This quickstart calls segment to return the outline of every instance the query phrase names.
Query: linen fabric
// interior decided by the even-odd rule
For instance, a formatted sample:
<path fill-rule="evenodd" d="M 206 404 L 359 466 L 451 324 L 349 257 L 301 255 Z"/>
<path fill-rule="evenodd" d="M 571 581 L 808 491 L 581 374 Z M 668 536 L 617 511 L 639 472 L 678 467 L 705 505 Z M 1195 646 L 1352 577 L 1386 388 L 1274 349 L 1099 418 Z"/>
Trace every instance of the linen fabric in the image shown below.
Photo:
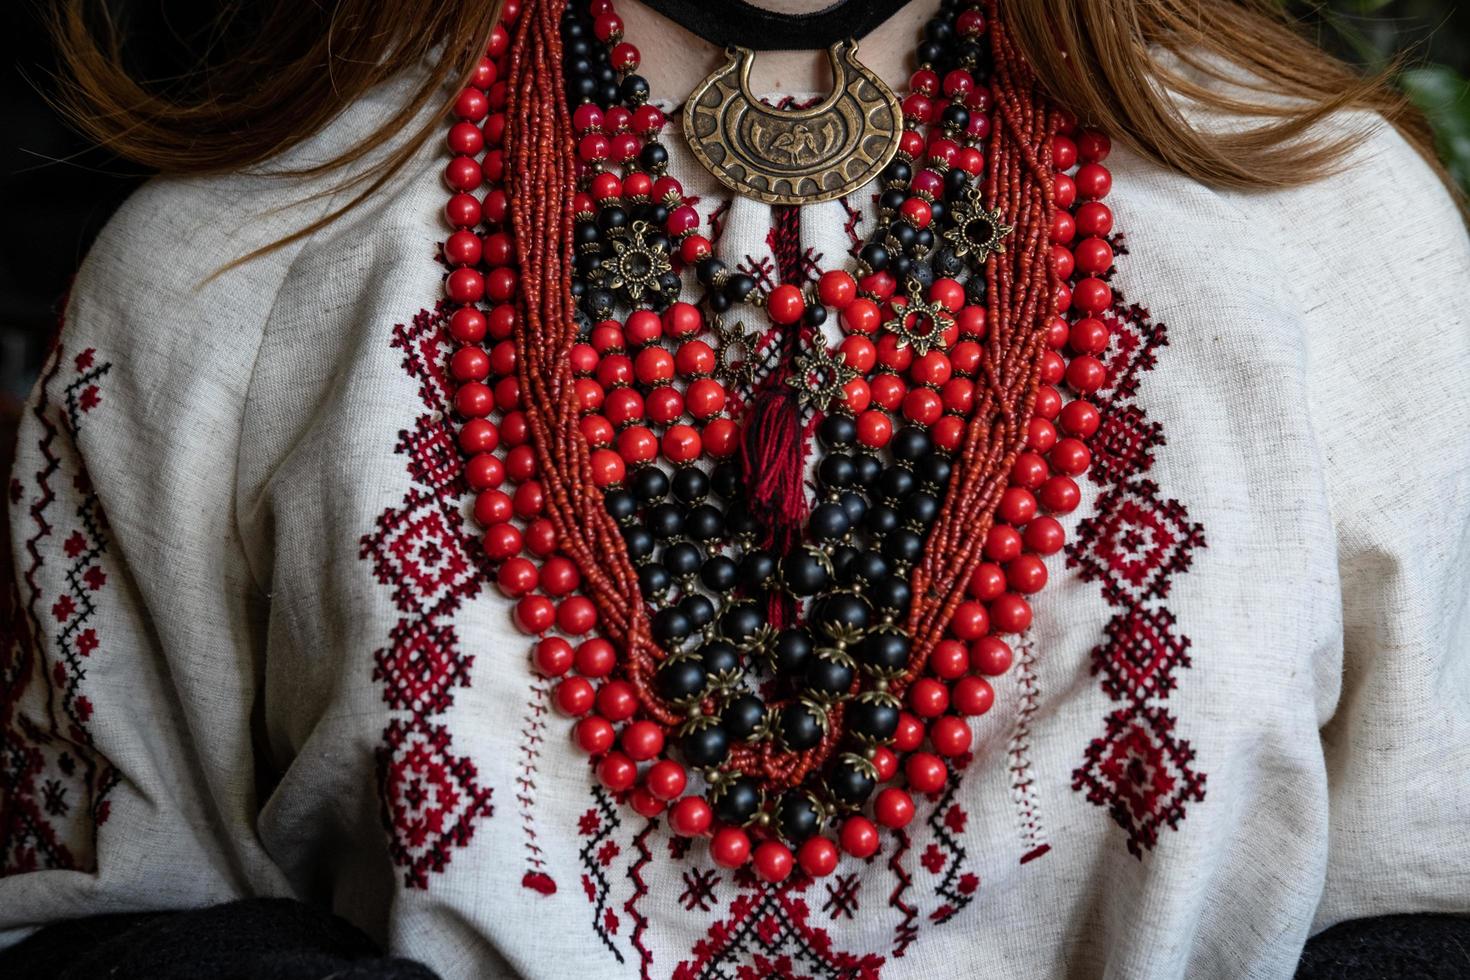
<path fill-rule="evenodd" d="M 444 401 L 440 149 L 432 147 L 369 203 L 303 240 L 231 266 L 346 201 L 313 182 L 272 173 L 150 182 L 113 219 L 77 276 L 56 347 L 27 409 L 9 499 L 18 593 L 1 674 L 0 943 L 75 916 L 200 907 L 249 896 L 295 897 L 321 905 L 445 977 L 1290 977 L 1308 936 L 1347 919 L 1390 913 L 1470 911 L 1470 620 L 1470 322 L 1459 299 L 1470 276 L 1466 232 L 1444 188 L 1402 138 L 1374 119 L 1343 115 L 1332 128 L 1374 127 L 1337 176 L 1303 188 L 1254 193 L 1211 189 L 1116 148 L 1108 160 L 1120 249 L 1096 459 L 1045 588 L 957 785 L 920 805 L 917 820 L 866 863 L 845 859 L 834 876 L 770 887 L 713 865 L 704 842 L 687 845 L 598 789 L 479 554 Z M 700 169 L 669 127 L 666 144 L 720 256 L 769 283 L 784 260 L 809 271 L 840 267 L 875 219 L 871 190 L 802 210 L 796 244 L 775 234 L 769 206 L 730 196 Z M 411 87 L 406 79 L 365 98 L 272 169 L 327 158 L 382 125 Z"/>

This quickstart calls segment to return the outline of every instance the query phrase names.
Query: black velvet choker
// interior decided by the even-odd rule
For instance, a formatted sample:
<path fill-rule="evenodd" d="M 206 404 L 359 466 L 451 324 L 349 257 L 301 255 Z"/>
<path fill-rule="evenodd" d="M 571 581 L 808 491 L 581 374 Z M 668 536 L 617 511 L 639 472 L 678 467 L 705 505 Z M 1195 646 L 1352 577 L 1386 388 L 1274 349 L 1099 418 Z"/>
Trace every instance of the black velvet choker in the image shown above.
<path fill-rule="evenodd" d="M 825 49 L 846 38 L 861 39 L 905 5 L 909 0 L 841 0 L 817 12 L 801 15 L 777 13 L 741 0 L 642 0 L 647 6 L 669 18 L 703 39 L 722 47 L 734 45 L 752 50 Z"/>

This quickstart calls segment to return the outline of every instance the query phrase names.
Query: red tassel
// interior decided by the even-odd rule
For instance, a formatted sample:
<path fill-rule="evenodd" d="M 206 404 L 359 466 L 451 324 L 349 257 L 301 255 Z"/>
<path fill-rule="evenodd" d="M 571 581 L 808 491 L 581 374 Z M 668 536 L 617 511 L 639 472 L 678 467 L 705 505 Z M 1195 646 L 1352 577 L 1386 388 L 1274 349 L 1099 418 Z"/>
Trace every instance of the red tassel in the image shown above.
<path fill-rule="evenodd" d="M 751 510 L 765 530 L 763 545 L 785 555 L 800 544 L 808 514 L 808 506 L 804 490 L 805 446 L 796 394 L 782 379 L 772 377 L 756 395 L 750 414 L 743 449 L 743 460 Z"/>

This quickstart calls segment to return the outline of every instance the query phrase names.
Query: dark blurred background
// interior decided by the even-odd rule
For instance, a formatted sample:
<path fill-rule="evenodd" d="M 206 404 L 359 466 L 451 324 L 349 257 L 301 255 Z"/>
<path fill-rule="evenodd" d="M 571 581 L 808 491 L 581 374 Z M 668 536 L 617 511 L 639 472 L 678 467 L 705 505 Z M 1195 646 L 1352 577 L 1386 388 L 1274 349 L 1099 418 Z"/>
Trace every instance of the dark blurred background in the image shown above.
<path fill-rule="evenodd" d="M 0 62 L 0 126 L 7 135 L 0 151 L 0 211 L 5 217 L 0 244 L 0 473 L 9 447 L 4 421 L 26 395 L 55 326 L 60 299 L 93 238 L 115 208 L 146 175 L 73 135 L 46 99 L 55 89 L 46 21 L 52 6 L 49 0 L 0 0 L 0 45 L 8 48 Z M 1452 0 L 1332 0 L 1326 4 L 1281 0 L 1327 47 L 1369 68 L 1380 69 L 1399 55 L 1407 55 L 1407 68 L 1398 74 L 1399 83 L 1430 115 L 1441 138 L 1441 150 L 1461 185 L 1470 189 L 1470 11 Z M 248 8 L 253 0 L 113 0 L 114 18 L 138 66 L 152 79 L 183 77 L 209 43 L 212 15 L 225 3 Z"/>

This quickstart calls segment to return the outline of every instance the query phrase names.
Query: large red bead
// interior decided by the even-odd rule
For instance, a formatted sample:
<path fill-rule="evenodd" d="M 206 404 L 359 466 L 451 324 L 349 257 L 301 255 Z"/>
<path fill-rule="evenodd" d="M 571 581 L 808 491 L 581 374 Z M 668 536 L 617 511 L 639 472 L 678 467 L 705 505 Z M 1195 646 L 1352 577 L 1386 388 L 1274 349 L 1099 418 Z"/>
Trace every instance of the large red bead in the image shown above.
<path fill-rule="evenodd" d="M 947 757 L 957 756 L 969 751 L 972 739 L 972 733 L 968 724 L 961 718 L 952 715 L 948 715 L 935 720 L 929 730 L 930 740 L 938 754 Z"/>
<path fill-rule="evenodd" d="M 636 713 L 638 706 L 638 698 L 635 690 L 627 681 L 613 680 L 603 684 L 596 692 L 596 702 L 599 713 L 613 722 L 628 720 Z"/>
<path fill-rule="evenodd" d="M 1013 653 L 1009 645 L 996 636 L 987 636 L 977 641 L 970 649 L 970 660 L 971 668 L 979 673 L 991 676 L 997 676 L 1006 672 L 1013 661 Z"/>
<path fill-rule="evenodd" d="M 804 872 L 814 878 L 819 878 L 831 874 L 837 866 L 839 855 L 837 846 L 827 838 L 815 835 L 803 842 L 798 851 L 797 860 Z"/>
<path fill-rule="evenodd" d="M 800 289 L 794 285 L 782 284 L 771 290 L 766 299 L 767 312 L 775 323 L 785 325 L 793 324 L 800 320 L 805 310 L 805 301 Z"/>
<path fill-rule="evenodd" d="M 537 671 L 545 677 L 558 677 L 566 673 L 574 663 L 575 655 L 571 646 L 566 640 L 559 637 L 545 637 L 536 644 L 533 653 L 533 662 Z"/>
<path fill-rule="evenodd" d="M 563 679 L 555 688 L 554 699 L 559 709 L 570 716 L 582 716 L 592 709 L 595 699 L 595 695 L 591 684 L 583 678 L 573 676 Z"/>
<path fill-rule="evenodd" d="M 635 761 L 644 761 L 654 758 L 662 751 L 665 739 L 663 731 L 656 723 L 647 720 L 633 721 L 624 729 L 620 740 L 623 751 Z"/>
<path fill-rule="evenodd" d="M 610 752 L 597 764 L 596 775 L 603 786 L 614 793 L 620 793 L 632 787 L 637 777 L 637 768 L 635 763 L 620 752 Z"/>
<path fill-rule="evenodd" d="M 518 601 L 514 610 L 514 619 L 518 627 L 528 634 L 539 634 L 552 627 L 555 621 L 555 605 L 549 598 L 539 595 L 526 595 Z"/>
<path fill-rule="evenodd" d="M 761 843 L 755 850 L 753 862 L 757 876 L 768 883 L 777 883 L 783 881 L 790 875 L 793 865 L 792 853 L 785 845 L 777 841 L 771 840 Z"/>
<path fill-rule="evenodd" d="M 928 752 L 914 752 L 905 762 L 905 775 L 909 787 L 913 792 L 927 794 L 938 793 L 946 784 L 948 775 L 945 763 L 939 756 Z"/>
<path fill-rule="evenodd" d="M 713 815 L 712 808 L 702 797 L 690 796 L 678 800 L 669 810 L 669 823 L 675 834 L 687 837 L 699 836 L 706 832 L 712 823 Z"/>
<path fill-rule="evenodd" d="M 878 793 L 874 803 L 874 814 L 879 824 L 892 829 L 900 829 L 907 826 L 912 821 L 915 810 L 913 801 L 909 794 L 903 790 L 895 787 L 888 787 Z"/>
<path fill-rule="evenodd" d="M 660 800 L 669 801 L 677 799 L 683 792 L 688 782 L 684 768 L 676 762 L 666 759 L 655 763 L 646 773 L 644 783 L 652 794 Z"/>
<path fill-rule="evenodd" d="M 596 756 L 605 753 L 612 747 L 615 737 L 614 727 L 605 719 L 595 715 L 591 715 L 581 719 L 574 727 L 574 738 L 579 746 L 590 755 Z"/>
<path fill-rule="evenodd" d="M 1029 522 L 1023 533 L 1025 547 L 1041 555 L 1051 555 L 1061 550 L 1065 542 L 1065 533 L 1059 522 L 1048 516 L 1040 516 Z"/>
<path fill-rule="evenodd" d="M 840 838 L 843 851 L 854 857 L 861 859 L 869 857 L 877 851 L 879 844 L 879 833 L 873 822 L 862 816 L 852 816 L 845 821 L 841 829 Z"/>
<path fill-rule="evenodd" d="M 1014 593 L 1004 593 L 990 603 L 991 620 L 997 630 L 1004 633 L 1022 633 L 1031 625 L 1032 613 L 1029 603 L 1022 597 Z"/>
<path fill-rule="evenodd" d="M 935 718 L 948 709 L 949 693 L 947 686 L 931 678 L 921 677 L 914 682 L 908 693 L 908 702 L 912 710 L 921 718 Z"/>
<path fill-rule="evenodd" d="M 994 689 L 984 678 L 968 676 L 959 680 L 953 688 L 952 699 L 956 711 L 963 715 L 974 716 L 985 714 L 994 704 Z"/>
<path fill-rule="evenodd" d="M 721 866 L 731 869 L 741 867 L 749 860 L 751 847 L 749 836 L 743 829 L 736 827 L 724 827 L 714 833 L 711 843 L 711 853 L 715 862 Z"/>

